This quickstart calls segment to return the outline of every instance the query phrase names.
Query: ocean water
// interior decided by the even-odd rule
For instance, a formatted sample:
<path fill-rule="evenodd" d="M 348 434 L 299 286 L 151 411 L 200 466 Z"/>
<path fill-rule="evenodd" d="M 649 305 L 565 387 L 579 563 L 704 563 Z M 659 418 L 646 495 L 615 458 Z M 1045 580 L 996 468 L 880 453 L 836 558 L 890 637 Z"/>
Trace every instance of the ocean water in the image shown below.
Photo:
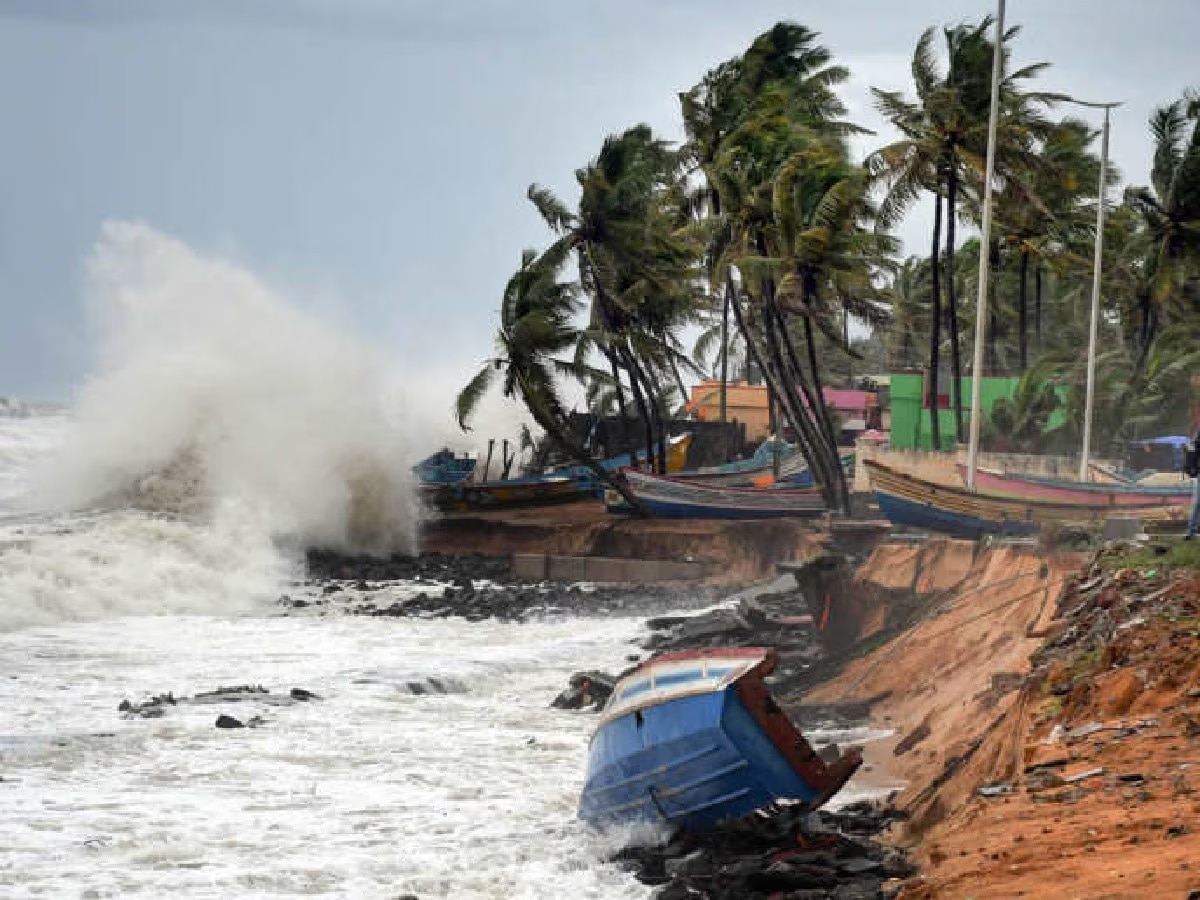
<path fill-rule="evenodd" d="M 287 549 L 255 535 L 246 523 L 199 521 L 134 508 L 34 514 L 21 506 L 39 463 L 73 433 L 66 417 L 0 418 L 0 483 L 6 485 L 0 555 L 0 774 L 0 894 L 6 897 L 273 897 L 303 895 L 335 897 L 643 897 L 648 891 L 602 859 L 613 845 L 585 832 L 573 817 L 592 716 L 546 708 L 571 671 L 581 667 L 620 668 L 641 625 L 637 619 L 563 620 L 529 624 L 282 615 L 275 598 L 305 593 Z M 234 684 L 262 685 L 272 693 L 256 700 L 170 707 L 162 718 L 125 718 L 117 705 L 169 691 L 180 697 Z M 213 726 L 222 711 L 239 718 L 263 717 L 260 727 L 226 731 Z M 319 702 L 272 705 L 293 686 L 317 692 Z M 437 677 L 451 692 L 414 694 L 408 685 Z"/>
<path fill-rule="evenodd" d="M 418 514 L 407 479 L 407 436 L 415 429 L 374 388 L 384 381 L 353 343 L 297 311 L 248 273 L 224 260 L 208 259 L 142 225 L 109 225 L 89 263 L 89 295 L 97 325 L 97 365 L 69 412 L 0 419 L 0 897 L 40 897 L 641 898 L 650 891 L 604 860 L 623 836 L 588 834 L 574 818 L 593 716 L 548 710 L 548 703 L 577 668 L 621 669 L 642 626 L 635 618 L 502 623 L 281 615 L 278 596 L 301 596 L 299 550 L 303 545 L 412 549 Z M 245 683 L 271 691 L 242 702 L 168 706 L 160 718 L 125 717 L 117 706 L 167 692 L 179 697 Z M 218 713 L 264 720 L 258 727 L 232 730 L 213 727 Z M 322 699 L 289 705 L 273 702 L 297 686 Z M 449 692 L 414 694 L 409 684 L 433 677 Z"/>

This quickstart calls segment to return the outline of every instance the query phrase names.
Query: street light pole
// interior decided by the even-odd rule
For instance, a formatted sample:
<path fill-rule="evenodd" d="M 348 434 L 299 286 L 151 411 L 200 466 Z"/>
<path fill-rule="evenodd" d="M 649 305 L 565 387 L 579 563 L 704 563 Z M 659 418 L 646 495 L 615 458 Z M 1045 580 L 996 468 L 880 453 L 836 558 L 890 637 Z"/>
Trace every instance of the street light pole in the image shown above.
<path fill-rule="evenodd" d="M 1094 253 L 1093 282 L 1092 286 L 1083 433 L 1079 469 L 1079 479 L 1082 483 L 1088 480 L 1088 473 L 1094 402 L 1096 349 L 1098 333 L 1099 305 L 1104 229 L 1107 170 L 1111 109 L 1122 104 L 1116 102 L 1100 104 L 1074 101 L 1080 105 L 1104 109 L 1101 163 L 1097 200 L 1097 220 Z"/>
<path fill-rule="evenodd" d="M 1002 68 L 1005 0 L 998 0 L 998 12 L 996 17 L 987 151 L 986 156 L 979 262 L 978 289 L 972 374 L 971 411 L 967 464 L 967 489 L 973 491 L 975 487 L 981 416 L 981 374 L 985 341 L 990 264 L 989 253 L 992 212 L 992 200 L 999 98 L 999 87 Z"/>

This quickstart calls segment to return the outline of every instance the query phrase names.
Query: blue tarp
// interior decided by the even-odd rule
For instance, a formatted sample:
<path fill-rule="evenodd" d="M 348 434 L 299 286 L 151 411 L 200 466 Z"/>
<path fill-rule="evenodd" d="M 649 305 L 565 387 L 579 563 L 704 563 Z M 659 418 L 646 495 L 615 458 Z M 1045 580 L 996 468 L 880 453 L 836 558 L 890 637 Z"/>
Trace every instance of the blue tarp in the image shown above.
<path fill-rule="evenodd" d="M 1189 436 L 1174 435 L 1148 439 L 1130 441 L 1131 446 L 1150 445 L 1167 445 L 1177 447 L 1183 446 L 1186 447 L 1190 442 Z"/>

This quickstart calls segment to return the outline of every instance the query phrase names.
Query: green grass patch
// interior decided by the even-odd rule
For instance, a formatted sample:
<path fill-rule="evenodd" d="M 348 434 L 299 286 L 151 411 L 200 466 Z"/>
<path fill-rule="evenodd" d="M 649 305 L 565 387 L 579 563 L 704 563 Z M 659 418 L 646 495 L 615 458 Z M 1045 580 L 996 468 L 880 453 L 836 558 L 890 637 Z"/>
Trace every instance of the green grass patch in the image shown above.
<path fill-rule="evenodd" d="M 1045 699 L 1039 708 L 1039 714 L 1042 719 L 1050 720 L 1060 718 L 1063 712 L 1063 699 L 1058 696 L 1053 696 Z"/>
<path fill-rule="evenodd" d="M 1161 539 L 1139 549 L 1104 557 L 1103 566 L 1108 570 L 1127 568 L 1135 569 L 1148 576 L 1181 569 L 1200 570 L 1200 539 L 1190 541 Z"/>

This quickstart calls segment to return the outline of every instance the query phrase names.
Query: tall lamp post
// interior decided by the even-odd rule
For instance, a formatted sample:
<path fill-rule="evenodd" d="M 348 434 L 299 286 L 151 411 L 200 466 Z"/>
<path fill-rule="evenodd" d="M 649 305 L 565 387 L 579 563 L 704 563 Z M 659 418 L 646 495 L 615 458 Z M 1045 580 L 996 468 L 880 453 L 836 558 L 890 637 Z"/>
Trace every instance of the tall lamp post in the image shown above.
<path fill-rule="evenodd" d="M 990 271 L 989 249 L 992 212 L 992 200 L 1000 82 L 1002 70 L 1005 0 L 998 0 L 998 11 L 996 16 L 987 150 L 986 155 L 978 281 L 978 289 L 972 374 L 971 409 L 967 463 L 967 488 L 973 491 L 975 487 L 981 418 L 981 374 L 985 341 L 988 294 L 988 282 Z"/>
<path fill-rule="evenodd" d="M 1080 456 L 1079 481 L 1088 481 L 1088 474 L 1094 400 L 1096 348 L 1098 334 L 1099 304 L 1105 215 L 1107 168 L 1111 110 L 1122 104 L 1118 102 L 1094 103 L 1074 100 L 1070 101 L 1084 107 L 1104 109 L 1101 162 L 1097 199 L 1097 216 L 1091 301 L 1085 401 L 1082 444 Z"/>

